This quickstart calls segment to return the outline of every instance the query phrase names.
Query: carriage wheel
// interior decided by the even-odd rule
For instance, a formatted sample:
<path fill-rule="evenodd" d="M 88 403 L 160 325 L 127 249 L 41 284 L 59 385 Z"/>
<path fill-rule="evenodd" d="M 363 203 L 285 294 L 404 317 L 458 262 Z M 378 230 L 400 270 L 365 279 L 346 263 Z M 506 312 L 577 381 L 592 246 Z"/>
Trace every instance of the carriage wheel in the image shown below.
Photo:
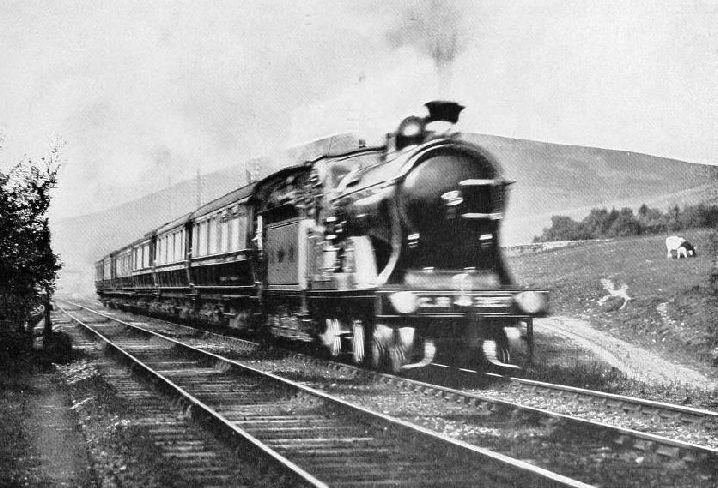
<path fill-rule="evenodd" d="M 219 308 L 215 308 L 212 312 L 210 316 L 211 323 L 214 325 L 221 325 L 222 321 L 222 313 Z"/>
<path fill-rule="evenodd" d="M 353 361 L 358 364 L 363 362 L 365 358 L 365 328 L 363 322 L 359 319 L 354 319 L 352 327 L 353 331 L 352 338 L 352 351 Z"/>

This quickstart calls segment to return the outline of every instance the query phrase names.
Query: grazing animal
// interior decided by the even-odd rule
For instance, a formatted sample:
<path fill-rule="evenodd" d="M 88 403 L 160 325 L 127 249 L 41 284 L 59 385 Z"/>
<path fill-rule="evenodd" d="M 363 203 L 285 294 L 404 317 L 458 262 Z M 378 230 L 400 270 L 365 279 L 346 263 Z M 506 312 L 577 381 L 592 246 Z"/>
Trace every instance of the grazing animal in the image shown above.
<path fill-rule="evenodd" d="M 675 256 L 678 260 L 682 257 L 686 258 L 691 257 L 695 257 L 696 253 L 695 248 L 687 241 L 683 238 L 678 236 L 670 236 L 665 240 L 667 251 L 667 258 L 669 259 Z"/>
<path fill-rule="evenodd" d="M 686 258 L 691 257 L 696 257 L 696 252 L 694 246 L 689 242 L 684 240 L 681 244 L 677 250 L 677 258 L 679 259 L 682 257 Z"/>

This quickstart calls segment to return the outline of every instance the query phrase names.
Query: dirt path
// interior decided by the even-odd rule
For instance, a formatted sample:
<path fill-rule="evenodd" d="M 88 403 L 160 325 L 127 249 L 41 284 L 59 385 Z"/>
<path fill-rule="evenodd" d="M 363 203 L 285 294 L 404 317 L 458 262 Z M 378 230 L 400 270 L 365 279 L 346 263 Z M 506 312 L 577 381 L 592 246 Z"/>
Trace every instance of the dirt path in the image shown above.
<path fill-rule="evenodd" d="M 96 483 L 82 433 L 78 429 L 77 420 L 70 404 L 67 391 L 53 381 L 53 373 L 39 373 L 31 374 L 26 371 L 16 372 L 11 379 L 0 379 L 0 424 L 0 486 L 79 487 L 95 487 Z"/>
<path fill-rule="evenodd" d="M 584 320 L 565 317 L 555 316 L 535 321 L 535 330 L 537 335 L 541 334 L 559 336 L 569 339 L 581 348 L 586 350 L 613 367 L 618 368 L 630 378 L 656 384 L 680 383 L 710 389 L 718 388 L 718 383 L 712 381 L 702 374 L 685 366 L 673 364 L 648 351 L 625 342 L 593 328 Z"/>

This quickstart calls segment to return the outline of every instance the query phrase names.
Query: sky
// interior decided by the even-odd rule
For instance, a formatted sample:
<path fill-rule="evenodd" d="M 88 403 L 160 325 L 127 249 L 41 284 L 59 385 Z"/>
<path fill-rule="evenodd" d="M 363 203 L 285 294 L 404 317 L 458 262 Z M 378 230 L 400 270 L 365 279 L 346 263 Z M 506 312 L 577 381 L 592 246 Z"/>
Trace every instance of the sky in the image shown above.
<path fill-rule="evenodd" d="M 547 0 L 435 1 L 332 0 L 162 1 L 0 0 L 0 171 L 24 158 L 40 159 L 56 140 L 64 141 L 62 168 L 50 216 L 64 218 L 103 209 L 187 179 L 333 133 L 357 131 L 372 141 L 394 128 L 406 114 L 424 114 L 423 103 L 436 98 L 456 100 L 466 106 L 459 127 L 463 130 L 526 139 L 641 152 L 704 164 L 718 164 L 718 1 Z"/>

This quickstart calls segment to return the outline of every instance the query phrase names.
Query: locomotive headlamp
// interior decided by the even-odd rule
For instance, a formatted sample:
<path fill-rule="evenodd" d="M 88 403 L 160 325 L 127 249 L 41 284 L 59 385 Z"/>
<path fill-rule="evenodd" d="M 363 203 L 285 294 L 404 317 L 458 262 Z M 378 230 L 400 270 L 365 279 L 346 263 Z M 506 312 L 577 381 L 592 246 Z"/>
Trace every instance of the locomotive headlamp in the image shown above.
<path fill-rule="evenodd" d="M 417 297 L 413 292 L 407 291 L 402 291 L 388 295 L 392 305 L 397 312 L 404 314 L 414 313 L 419 306 L 419 301 Z"/>
<path fill-rule="evenodd" d="M 522 311 L 529 314 L 536 314 L 545 311 L 547 303 L 544 294 L 533 291 L 525 291 L 516 295 L 515 299 L 517 304 Z"/>

